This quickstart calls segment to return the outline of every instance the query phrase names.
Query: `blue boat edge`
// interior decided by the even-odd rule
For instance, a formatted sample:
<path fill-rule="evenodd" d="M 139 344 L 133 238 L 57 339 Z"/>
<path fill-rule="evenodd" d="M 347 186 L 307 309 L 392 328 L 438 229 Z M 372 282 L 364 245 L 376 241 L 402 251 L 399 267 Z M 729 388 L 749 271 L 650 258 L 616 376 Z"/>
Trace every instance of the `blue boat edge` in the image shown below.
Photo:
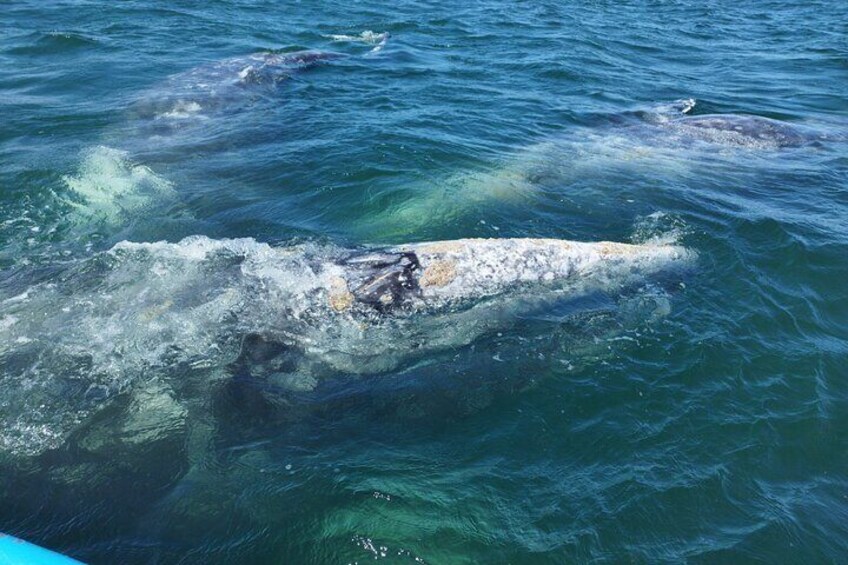
<path fill-rule="evenodd" d="M 0 532 L 0 565 L 82 565 L 82 562 L 36 545 L 11 535 Z"/>

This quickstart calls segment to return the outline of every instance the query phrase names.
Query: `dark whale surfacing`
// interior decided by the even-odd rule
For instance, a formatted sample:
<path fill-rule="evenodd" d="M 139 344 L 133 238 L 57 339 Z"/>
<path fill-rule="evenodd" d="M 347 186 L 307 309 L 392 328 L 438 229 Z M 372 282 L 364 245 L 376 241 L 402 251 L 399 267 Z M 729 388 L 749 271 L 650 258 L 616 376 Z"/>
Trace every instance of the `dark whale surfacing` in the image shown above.
<path fill-rule="evenodd" d="M 822 125 L 800 124 L 751 114 L 717 113 L 693 114 L 699 104 L 693 99 L 685 99 L 657 106 L 648 111 L 642 111 L 635 113 L 642 121 L 657 126 L 673 139 L 706 143 L 719 146 L 758 149 L 770 149 L 799 148 L 807 146 L 819 146 L 822 142 L 844 140 L 845 136 Z"/>
<path fill-rule="evenodd" d="M 135 119 L 162 122 L 180 122 L 190 119 L 201 119 L 223 111 L 234 110 L 263 94 L 272 94 L 277 86 L 298 73 L 346 56 L 341 53 L 309 50 L 286 53 L 261 52 L 245 56 L 234 57 L 203 65 L 170 77 L 160 86 L 143 96 L 131 109 Z"/>

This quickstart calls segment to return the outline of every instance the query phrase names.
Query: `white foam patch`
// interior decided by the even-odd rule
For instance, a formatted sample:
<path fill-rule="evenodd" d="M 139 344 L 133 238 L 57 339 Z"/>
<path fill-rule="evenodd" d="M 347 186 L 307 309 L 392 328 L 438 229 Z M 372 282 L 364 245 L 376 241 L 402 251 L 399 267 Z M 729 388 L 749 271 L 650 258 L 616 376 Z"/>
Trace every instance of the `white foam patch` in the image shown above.
<path fill-rule="evenodd" d="M 691 98 L 676 100 L 670 103 L 654 105 L 649 112 L 657 117 L 658 121 L 663 122 L 678 117 L 682 114 L 688 114 L 692 112 L 697 105 L 696 99 Z"/>
<path fill-rule="evenodd" d="M 678 245 L 689 232 L 688 226 L 680 217 L 660 211 L 656 211 L 646 216 L 638 218 L 635 224 L 632 239 L 635 243 L 661 245 Z"/>
<path fill-rule="evenodd" d="M 15 316 L 8 315 L 0 318 L 0 330 L 7 330 L 13 326 L 18 320 Z"/>
<path fill-rule="evenodd" d="M 353 42 L 363 43 L 376 46 L 370 51 L 373 53 L 379 52 L 386 44 L 390 36 L 389 32 L 376 33 L 370 30 L 366 30 L 357 35 L 333 34 L 324 36 L 334 41 Z"/>
<path fill-rule="evenodd" d="M 147 167 L 133 162 L 128 156 L 127 152 L 109 147 L 99 146 L 85 153 L 77 175 L 64 177 L 64 181 L 72 193 L 72 198 L 67 200 L 77 212 L 76 219 L 78 223 L 101 223 L 111 226 L 116 226 L 136 217 L 145 210 L 161 204 L 163 200 L 171 200 L 175 195 L 172 185 Z"/>
<path fill-rule="evenodd" d="M 158 114 L 154 119 L 173 119 L 182 120 L 198 116 L 202 110 L 202 106 L 197 101 L 191 101 L 177 100 L 169 111 Z"/>

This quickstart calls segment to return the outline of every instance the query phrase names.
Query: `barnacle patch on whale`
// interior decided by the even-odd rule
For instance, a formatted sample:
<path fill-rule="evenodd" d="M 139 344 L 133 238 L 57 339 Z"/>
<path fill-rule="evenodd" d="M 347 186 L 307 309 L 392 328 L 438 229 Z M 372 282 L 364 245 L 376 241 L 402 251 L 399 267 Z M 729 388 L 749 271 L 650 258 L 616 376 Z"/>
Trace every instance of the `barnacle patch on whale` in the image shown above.
<path fill-rule="evenodd" d="M 433 262 L 425 268 L 420 280 L 421 287 L 442 287 L 448 284 L 456 278 L 456 262 L 451 260 L 438 260 Z"/>
<path fill-rule="evenodd" d="M 643 249 L 637 245 L 613 242 L 600 242 L 598 250 L 601 257 L 637 255 Z"/>
<path fill-rule="evenodd" d="M 335 277 L 330 281 L 329 298 L 328 296 L 329 303 L 332 309 L 338 312 L 342 312 L 348 309 L 353 304 L 354 296 L 349 290 L 346 281 L 340 277 Z"/>
<path fill-rule="evenodd" d="M 445 241 L 441 242 L 435 242 L 417 245 L 415 250 L 419 253 L 426 254 L 457 253 L 459 253 L 463 251 L 465 247 L 461 241 Z"/>

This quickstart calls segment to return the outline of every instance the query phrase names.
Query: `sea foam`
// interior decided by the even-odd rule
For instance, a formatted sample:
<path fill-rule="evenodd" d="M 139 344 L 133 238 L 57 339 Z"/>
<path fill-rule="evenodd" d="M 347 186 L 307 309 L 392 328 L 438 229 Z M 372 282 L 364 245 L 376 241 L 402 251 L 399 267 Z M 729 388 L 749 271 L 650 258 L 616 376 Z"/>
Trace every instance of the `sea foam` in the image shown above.
<path fill-rule="evenodd" d="M 171 183 L 146 166 L 133 162 L 126 151 L 104 146 L 98 146 L 86 152 L 76 174 L 63 177 L 71 196 L 67 200 L 76 211 L 76 223 L 92 223 L 116 226 L 138 217 L 146 211 L 175 197 L 175 192 Z"/>

